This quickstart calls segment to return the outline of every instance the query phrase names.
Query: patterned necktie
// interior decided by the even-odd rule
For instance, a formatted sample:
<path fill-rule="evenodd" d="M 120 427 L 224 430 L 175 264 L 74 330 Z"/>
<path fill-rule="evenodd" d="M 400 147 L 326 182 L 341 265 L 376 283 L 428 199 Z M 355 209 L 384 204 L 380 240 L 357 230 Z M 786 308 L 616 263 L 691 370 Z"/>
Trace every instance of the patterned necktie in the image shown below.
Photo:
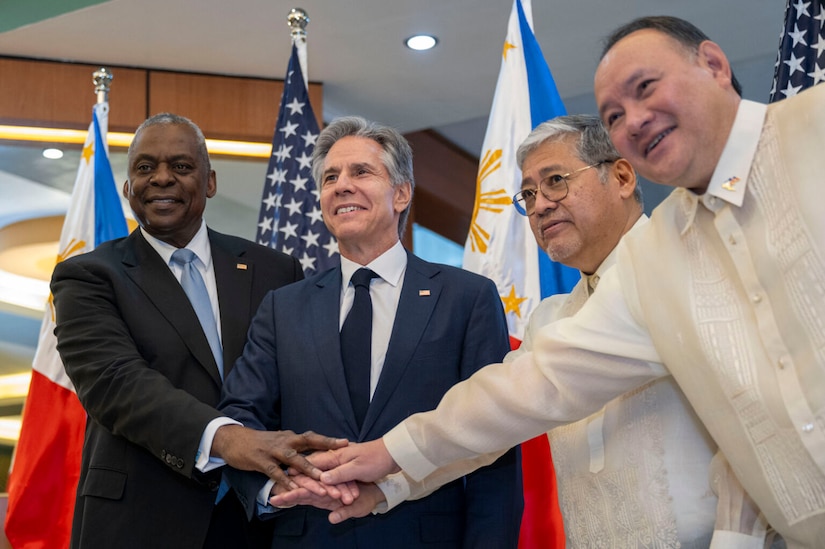
<path fill-rule="evenodd" d="M 369 269 L 360 268 L 353 275 L 351 281 L 355 289 L 355 295 L 351 309 L 345 320 L 340 333 L 343 365 L 351 400 L 358 425 L 362 425 L 370 400 L 371 341 L 372 331 L 372 304 L 369 291 L 370 281 L 378 275 Z"/>
<path fill-rule="evenodd" d="M 189 299 L 196 313 L 214 356 L 221 377 L 223 380 L 223 363 L 222 348 L 209 296 L 203 279 L 193 262 L 197 256 L 190 249 L 180 248 L 173 253 L 171 259 L 182 267 L 181 286 Z"/>

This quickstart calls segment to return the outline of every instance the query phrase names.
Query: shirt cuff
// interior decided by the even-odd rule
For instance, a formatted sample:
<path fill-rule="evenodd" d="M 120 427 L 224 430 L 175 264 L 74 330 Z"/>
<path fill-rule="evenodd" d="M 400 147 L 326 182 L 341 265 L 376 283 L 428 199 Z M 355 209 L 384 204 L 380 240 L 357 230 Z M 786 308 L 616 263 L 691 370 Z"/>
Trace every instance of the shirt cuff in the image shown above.
<path fill-rule="evenodd" d="M 437 466 L 431 463 L 427 458 L 422 455 L 407 429 L 406 424 L 409 418 L 391 430 L 382 437 L 386 448 L 397 465 L 415 481 L 420 481 L 436 470 Z"/>
<path fill-rule="evenodd" d="M 258 514 L 274 512 L 276 508 L 269 503 L 269 499 L 272 488 L 275 483 L 272 479 L 269 479 L 258 493 L 256 500 L 258 505 Z"/>
<path fill-rule="evenodd" d="M 386 501 L 379 502 L 373 510 L 371 514 L 383 514 L 394 508 L 409 498 L 410 494 L 410 486 L 406 478 L 403 473 L 396 473 L 385 477 L 381 480 L 375 483 L 384 495 Z"/>
<path fill-rule="evenodd" d="M 753 536 L 738 532 L 715 530 L 711 542 L 709 549 L 763 549 L 765 542 L 764 536 Z"/>
<path fill-rule="evenodd" d="M 225 461 L 220 458 L 213 458 L 210 456 L 212 444 L 215 434 L 219 427 L 226 425 L 242 425 L 241 423 L 228 417 L 222 416 L 214 419 L 208 423 L 202 435 L 196 456 L 195 468 L 204 473 L 225 465 Z"/>

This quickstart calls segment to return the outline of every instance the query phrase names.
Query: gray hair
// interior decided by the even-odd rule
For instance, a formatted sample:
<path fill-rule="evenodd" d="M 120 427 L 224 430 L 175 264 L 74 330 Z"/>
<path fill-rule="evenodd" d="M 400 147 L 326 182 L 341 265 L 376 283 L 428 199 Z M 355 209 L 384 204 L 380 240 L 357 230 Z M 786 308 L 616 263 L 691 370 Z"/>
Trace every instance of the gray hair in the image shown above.
<path fill-rule="evenodd" d="M 318 188 L 322 188 L 322 179 L 325 166 L 325 160 L 329 151 L 338 140 L 349 136 L 365 138 L 377 142 L 382 148 L 383 152 L 381 156 L 385 168 L 388 172 L 391 184 L 395 187 L 406 182 L 410 183 L 410 198 L 414 192 L 413 157 L 412 150 L 408 142 L 398 131 L 393 128 L 376 123 L 357 116 L 349 116 L 335 119 L 320 133 L 315 145 L 312 161 L 312 174 Z M 399 238 L 403 236 L 411 206 L 412 201 L 400 215 L 398 230 Z"/>
<path fill-rule="evenodd" d="M 197 142 L 198 155 L 205 166 L 208 173 L 211 169 L 211 165 L 204 135 L 200 128 L 193 122 L 189 118 L 168 112 L 164 112 L 153 115 L 142 123 L 137 129 L 127 151 L 127 157 L 130 166 L 133 154 L 133 147 L 141 132 L 145 129 L 152 126 L 165 124 L 170 125 L 182 125 L 187 126 L 194 132 Z"/>
<path fill-rule="evenodd" d="M 576 156 L 587 165 L 595 164 L 604 161 L 614 161 L 622 158 L 614 146 L 600 118 L 595 115 L 583 115 L 579 114 L 556 117 L 537 126 L 520 145 L 516 153 L 518 168 L 522 169 L 525 158 L 543 144 L 549 142 L 558 142 L 570 137 L 578 137 L 576 144 Z M 643 199 L 641 185 L 637 184 L 634 191 L 634 199 L 643 206 Z M 607 168 L 603 165 L 598 168 L 599 178 L 604 184 L 607 180 Z"/>

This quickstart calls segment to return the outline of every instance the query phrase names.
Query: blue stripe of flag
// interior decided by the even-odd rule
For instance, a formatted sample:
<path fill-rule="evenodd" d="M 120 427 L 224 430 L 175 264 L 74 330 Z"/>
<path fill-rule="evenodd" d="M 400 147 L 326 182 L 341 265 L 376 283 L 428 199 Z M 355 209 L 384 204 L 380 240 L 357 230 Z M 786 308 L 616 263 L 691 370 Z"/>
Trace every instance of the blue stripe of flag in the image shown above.
<path fill-rule="evenodd" d="M 95 143 L 94 154 L 94 208 L 95 230 L 95 247 L 109 240 L 126 236 L 129 233 L 118 194 L 116 188 L 113 173 L 102 138 L 96 108 L 93 108 L 93 123 Z"/>
<path fill-rule="evenodd" d="M 566 114 L 566 110 L 557 90 L 554 80 L 537 41 L 528 23 L 520 0 L 517 3 L 520 28 L 527 72 L 532 129 L 547 120 Z M 570 292 L 580 278 L 579 271 L 552 261 L 543 250 L 538 249 L 541 298 L 560 293 Z"/>

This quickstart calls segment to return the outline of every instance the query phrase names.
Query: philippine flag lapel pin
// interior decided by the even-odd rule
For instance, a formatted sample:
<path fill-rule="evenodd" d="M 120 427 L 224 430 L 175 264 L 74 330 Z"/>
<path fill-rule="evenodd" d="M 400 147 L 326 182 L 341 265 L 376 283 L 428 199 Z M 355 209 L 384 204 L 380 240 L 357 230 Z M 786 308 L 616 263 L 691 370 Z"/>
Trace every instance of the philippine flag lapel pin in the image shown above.
<path fill-rule="evenodd" d="M 729 178 L 722 184 L 722 188 L 729 191 L 735 191 L 735 185 L 740 181 L 740 177 L 734 176 Z"/>
<path fill-rule="evenodd" d="M 431 296 L 431 293 L 429 289 L 420 289 L 419 292 L 419 297 Z"/>

